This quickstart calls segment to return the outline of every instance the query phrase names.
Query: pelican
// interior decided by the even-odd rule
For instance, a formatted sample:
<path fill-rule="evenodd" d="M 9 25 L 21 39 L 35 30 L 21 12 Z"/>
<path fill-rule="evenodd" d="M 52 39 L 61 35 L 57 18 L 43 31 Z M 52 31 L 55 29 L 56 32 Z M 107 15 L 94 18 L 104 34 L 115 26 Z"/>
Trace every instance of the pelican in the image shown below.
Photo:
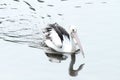
<path fill-rule="evenodd" d="M 77 31 L 75 27 L 71 26 L 68 32 L 62 27 L 56 23 L 52 24 L 49 24 L 46 28 L 42 29 L 43 34 L 44 36 L 44 40 L 43 40 L 47 47 L 48 47 L 57 52 L 62 53 L 74 53 L 78 50 L 80 50 L 84 58 L 84 54 L 83 49 L 81 45 L 80 41 L 77 35 Z"/>

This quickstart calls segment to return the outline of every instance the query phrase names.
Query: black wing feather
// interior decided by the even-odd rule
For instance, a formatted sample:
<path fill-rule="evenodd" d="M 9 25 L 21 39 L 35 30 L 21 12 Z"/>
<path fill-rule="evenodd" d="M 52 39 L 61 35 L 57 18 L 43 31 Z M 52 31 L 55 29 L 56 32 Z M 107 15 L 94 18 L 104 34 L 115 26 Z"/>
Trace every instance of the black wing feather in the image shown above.
<path fill-rule="evenodd" d="M 57 33 L 63 43 L 64 38 L 63 40 L 63 35 L 67 36 L 70 40 L 68 32 L 63 28 L 56 23 L 53 24 L 49 24 L 49 26 L 53 28 Z"/>

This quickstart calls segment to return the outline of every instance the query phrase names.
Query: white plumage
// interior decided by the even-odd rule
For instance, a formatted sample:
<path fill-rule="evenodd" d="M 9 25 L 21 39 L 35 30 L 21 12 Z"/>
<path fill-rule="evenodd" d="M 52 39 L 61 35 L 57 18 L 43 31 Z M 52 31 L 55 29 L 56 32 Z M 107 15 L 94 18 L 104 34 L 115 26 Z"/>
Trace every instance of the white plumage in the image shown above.
<path fill-rule="evenodd" d="M 70 28 L 70 32 L 68 32 L 63 28 L 57 24 L 56 23 L 54 24 L 47 25 L 49 26 L 47 27 L 43 30 L 44 36 L 44 43 L 50 48 L 58 52 L 70 53 L 74 53 L 76 50 L 81 49 L 79 50 L 83 53 L 81 54 L 84 54 L 78 38 L 76 35 L 76 29 L 72 27 Z"/>

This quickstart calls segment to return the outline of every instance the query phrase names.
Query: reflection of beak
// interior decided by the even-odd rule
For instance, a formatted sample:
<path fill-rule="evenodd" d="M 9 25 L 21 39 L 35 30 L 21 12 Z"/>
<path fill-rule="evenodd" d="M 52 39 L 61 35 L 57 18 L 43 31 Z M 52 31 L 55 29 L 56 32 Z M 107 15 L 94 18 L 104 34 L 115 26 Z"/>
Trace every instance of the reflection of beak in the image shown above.
<path fill-rule="evenodd" d="M 74 38 L 76 41 L 76 42 L 78 45 L 83 56 L 83 58 L 84 56 L 85 58 L 84 53 L 80 40 L 77 35 L 76 32 L 74 33 L 72 33 Z"/>

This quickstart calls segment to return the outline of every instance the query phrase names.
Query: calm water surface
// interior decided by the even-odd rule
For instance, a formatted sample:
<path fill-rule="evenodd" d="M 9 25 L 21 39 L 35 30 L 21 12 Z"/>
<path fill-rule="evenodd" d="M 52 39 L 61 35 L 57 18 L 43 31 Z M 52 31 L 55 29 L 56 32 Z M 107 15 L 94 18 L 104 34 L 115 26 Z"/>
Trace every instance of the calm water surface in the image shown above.
<path fill-rule="evenodd" d="M 45 1 L 37 0 L 33 2 L 32 0 L 24 1 L 20 0 L 13 0 L 15 1 L 9 0 L 1 0 L 0 3 L 0 79 L 3 80 L 39 80 L 49 80 L 47 79 L 56 80 L 92 80 L 119 80 L 120 78 L 119 76 L 120 72 L 119 67 L 120 69 L 120 64 L 118 64 L 120 60 L 120 52 L 119 48 L 120 42 L 120 30 L 120 22 L 119 24 L 120 18 L 120 8 L 119 10 L 120 1 L 116 0 L 112 1 L 112 0 L 103 1 L 91 0 L 90 1 L 86 0 L 75 0 L 77 1 L 69 0 L 57 0 L 53 2 L 47 0 Z M 61 63 L 52 63 L 50 62 L 48 57 L 44 54 L 43 50 L 39 49 L 40 47 L 41 37 L 41 28 L 44 28 L 48 23 L 52 23 L 54 22 L 58 22 L 61 26 L 64 26 L 67 30 L 70 25 L 76 25 L 78 30 L 78 34 L 80 38 L 85 52 L 86 57 L 84 60 L 80 54 L 76 56 L 76 62 L 73 69 L 77 69 L 79 65 L 85 62 L 85 64 L 84 68 L 80 71 L 76 77 L 71 77 L 69 74 L 69 66 L 71 59 L 70 55 L 66 60 L 61 61 Z M 36 48 L 27 47 L 31 46 Z"/>

